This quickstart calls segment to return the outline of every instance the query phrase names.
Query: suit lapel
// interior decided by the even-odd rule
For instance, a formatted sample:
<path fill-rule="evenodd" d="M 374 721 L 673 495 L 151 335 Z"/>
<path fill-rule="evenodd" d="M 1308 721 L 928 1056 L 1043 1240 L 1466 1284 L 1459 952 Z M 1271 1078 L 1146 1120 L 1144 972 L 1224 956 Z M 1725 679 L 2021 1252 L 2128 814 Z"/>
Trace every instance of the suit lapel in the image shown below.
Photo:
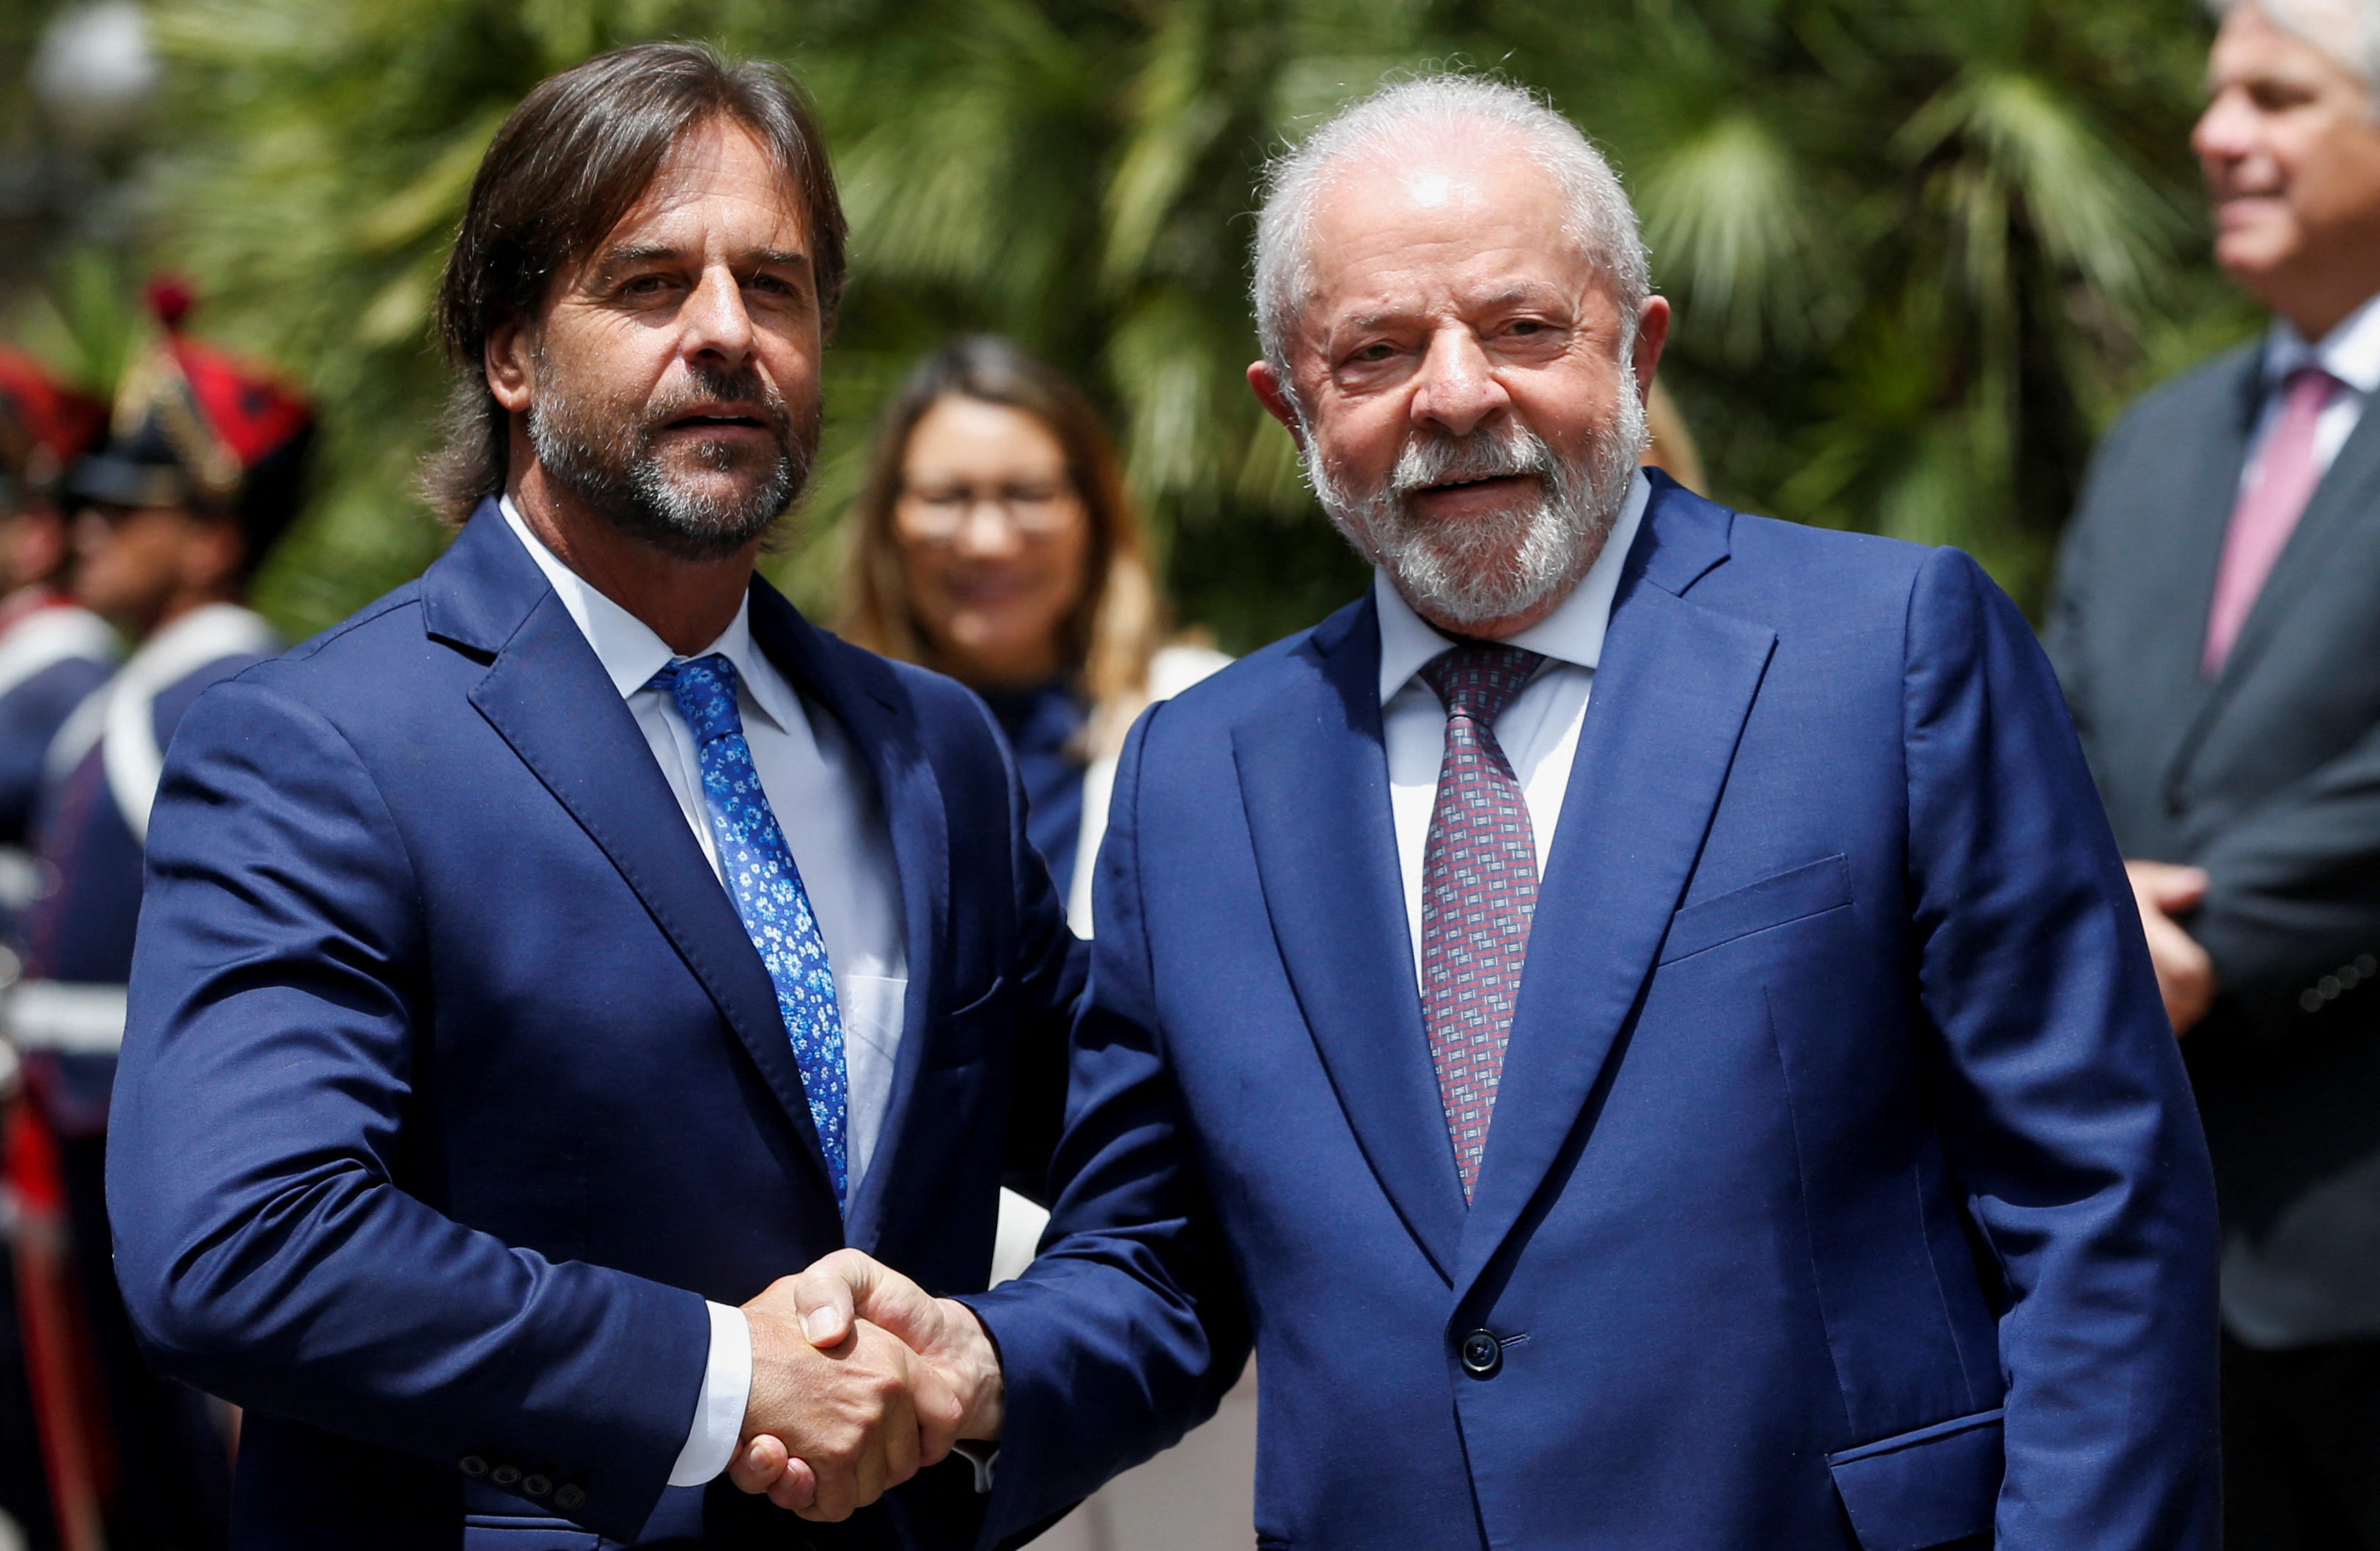
<path fill-rule="evenodd" d="M 1531 942 L 1479 1179 L 1463 1235 L 1456 1278 L 1459 1293 L 1477 1279 L 1520 1221 L 1590 1110 L 1595 1091 L 1644 987 L 1660 941 L 1690 878 L 1776 640 L 1769 629 L 1705 609 L 1676 594 L 1726 556 L 1730 514 L 1663 482 L 1620 587 L 1534 919 Z"/>
<path fill-rule="evenodd" d="M 2362 416 L 2314 491 L 2252 607 L 2217 684 L 2218 699 L 2240 678 L 2251 673 L 2290 610 L 2290 602 L 2313 585 L 2337 552 L 2342 534 L 2372 513 L 2374 490 L 2380 490 L 2380 416 Z"/>
<path fill-rule="evenodd" d="M 2210 385 L 2216 409 L 2194 450 L 2197 473 L 2188 483 L 2191 503 L 2176 515 L 2175 543 L 2162 548 L 2171 580 L 2161 583 L 2153 568 L 2139 585 L 2151 595 L 2164 595 L 2184 612 L 2178 627 L 2143 641 L 2143 649 L 2166 656 L 2160 678 L 2172 685 L 2182 730 L 2164 768 L 2168 789 L 2179 784 L 2237 678 L 2271 633 L 2277 611 L 2273 582 L 2309 553 L 2302 540 L 2308 524 L 2346 470 L 2347 452 L 2361 441 L 2372 447 L 2362 425 L 2315 495 L 2235 641 L 2220 678 L 2210 683 L 2203 670 L 2204 647 L 2216 577 L 2264 395 L 2262 341 L 2240 348 L 2233 364 Z M 2161 557 L 2144 555 L 2143 566 L 2156 568 Z"/>
<path fill-rule="evenodd" d="M 469 694 L 473 704 L 611 861 L 720 1010 L 785 1114 L 813 1167 L 805 1173 L 832 1213 L 832 1187 L 772 984 L 729 898 L 703 856 L 636 722 L 579 629 L 489 503 L 424 581 L 425 612 L 431 633 L 495 656 L 486 675 Z"/>
<path fill-rule="evenodd" d="M 1406 1225 L 1443 1276 L 1452 1274 L 1465 1209 L 1421 1016 L 1390 810 L 1378 685 L 1380 638 L 1369 594 L 1318 628 L 1295 656 L 1308 677 L 1233 728 L 1234 755 L 1269 917 L 1309 1032 L 1367 1161 Z"/>
<path fill-rule="evenodd" d="M 873 1154 L 847 1214 L 846 1240 L 864 1250 L 875 1247 L 891 1207 L 898 1164 L 908 1151 L 916 1126 L 934 1124 L 934 1117 L 914 1116 L 911 1098 L 934 1033 L 941 924 L 950 918 L 950 862 L 947 814 L 936 776 L 923 750 L 899 683 L 887 665 L 825 637 L 764 580 L 755 580 L 750 618 L 756 641 L 810 701 L 835 718 L 874 776 L 892 843 L 902 897 L 908 983 L 892 1092 Z"/>

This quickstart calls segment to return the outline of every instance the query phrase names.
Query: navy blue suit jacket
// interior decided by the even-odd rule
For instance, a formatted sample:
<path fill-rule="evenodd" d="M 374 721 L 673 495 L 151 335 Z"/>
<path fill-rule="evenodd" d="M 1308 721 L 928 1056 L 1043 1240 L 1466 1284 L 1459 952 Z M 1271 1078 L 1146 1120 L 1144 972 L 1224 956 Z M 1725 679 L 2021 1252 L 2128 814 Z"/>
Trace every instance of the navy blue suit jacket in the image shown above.
<path fill-rule="evenodd" d="M 2208 1165 L 2121 869 L 2048 669 L 2018 613 L 1964 555 L 1736 516 L 1661 479 L 1625 569 L 1545 877 L 1475 1199 L 1465 1208 L 1425 1039 L 1393 838 L 1378 690 L 1378 627 L 1368 598 L 1148 713 L 1124 751 L 1100 864 L 1092 988 L 1076 1032 L 1062 1193 L 1044 1254 L 1025 1280 L 972 1299 L 1004 1352 L 1008 1420 L 989 1535 L 1006 1533 L 1174 1437 L 1233 1374 L 1250 1325 L 1260 1377 L 1259 1545 L 1314 1547 L 1917 1548 L 1984 1534 L 2023 1551 L 2200 1547 L 2212 1535 L 2215 1228 Z"/>
<path fill-rule="evenodd" d="M 883 1138 L 845 1224 L 838 1214 L 771 982 L 623 701 L 564 606 L 490 502 L 430 572 L 322 637 L 207 692 L 185 717 L 157 800 L 109 1165 L 120 1279 L 136 1324 L 166 1370 L 249 1408 L 235 1498 L 240 1547 L 578 1547 L 697 1535 L 716 1545 L 880 1545 L 953 1504 L 973 1533 L 972 1480 L 957 1461 L 843 1527 L 806 1525 L 718 1482 L 707 1493 L 663 1484 L 688 1433 L 709 1344 L 704 1299 L 733 1304 L 848 1242 L 947 1292 L 986 1284 L 1014 1092 L 1055 1125 L 1065 1028 L 1082 973 L 1055 897 L 1023 833 L 1020 793 L 988 712 L 950 680 L 881 660 L 813 629 L 765 582 L 752 586 L 753 638 L 868 759 L 887 812 L 907 923 L 908 1014 Z"/>

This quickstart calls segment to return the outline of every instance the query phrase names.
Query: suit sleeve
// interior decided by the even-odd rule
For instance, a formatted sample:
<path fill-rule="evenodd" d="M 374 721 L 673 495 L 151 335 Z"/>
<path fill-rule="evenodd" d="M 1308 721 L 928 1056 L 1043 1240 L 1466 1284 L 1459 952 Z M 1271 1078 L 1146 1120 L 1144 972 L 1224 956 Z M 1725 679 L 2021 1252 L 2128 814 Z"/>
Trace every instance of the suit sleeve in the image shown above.
<path fill-rule="evenodd" d="M 1931 556 L 1912 591 L 1904 666 L 1911 882 L 1922 1002 L 1940 1037 L 1938 1091 L 1949 1162 L 2006 1290 L 1998 1349 L 2005 1378 L 2005 1467 L 1996 1543 L 2006 1551 L 2168 1551 L 2214 1544 L 2216 1233 L 2210 1171 L 2191 1094 L 2161 1006 L 2119 860 L 2046 664 L 2019 613 L 1965 556 L 1946 549 Z"/>
<path fill-rule="evenodd" d="M 2210 875 L 2207 898 L 2183 923 L 2213 959 L 2219 995 L 2266 1037 L 2285 1036 L 2326 1005 L 2316 988 L 2322 977 L 2364 955 L 2380 954 L 2380 727 L 2374 727 L 2340 754 L 2226 827 L 2195 860 Z"/>
<path fill-rule="evenodd" d="M 453 1467 L 468 1455 L 577 1485 L 587 1498 L 570 1516 L 615 1537 L 633 1538 L 651 1509 L 686 1440 L 705 1367 L 710 1323 L 700 1296 L 592 1264 L 554 1263 L 455 1222 L 396 1184 L 406 1126 L 419 1121 L 419 1020 L 428 993 L 423 889 L 370 775 L 337 729 L 316 713 L 249 682 L 213 688 L 192 708 L 173 745 L 152 817 L 146 892 L 108 1150 L 108 1186 L 120 1282 L 132 1320 L 162 1369 L 225 1398 Z"/>
<path fill-rule="evenodd" d="M 1248 1341 L 1241 1297 L 1188 1136 L 1180 1096 L 1168 1068 L 1152 990 L 1136 828 L 1140 762 L 1158 706 L 1144 714 L 1123 754 L 1096 884 L 1098 922 L 1088 991 L 1074 1032 L 1065 1132 L 1052 1167 L 1060 1193 L 1043 1252 L 1022 1278 L 969 1299 L 1001 1352 L 1007 1395 L 1001 1454 L 982 1544 L 1012 1544 L 1123 1470 L 1150 1457 L 1209 1417 L 1245 1363 Z"/>

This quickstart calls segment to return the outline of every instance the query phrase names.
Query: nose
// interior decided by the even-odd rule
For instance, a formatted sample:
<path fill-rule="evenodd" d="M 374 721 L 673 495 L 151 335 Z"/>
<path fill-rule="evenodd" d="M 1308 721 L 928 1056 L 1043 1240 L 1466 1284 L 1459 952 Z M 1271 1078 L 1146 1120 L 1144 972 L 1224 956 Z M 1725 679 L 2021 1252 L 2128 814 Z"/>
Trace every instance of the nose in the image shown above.
<path fill-rule="evenodd" d="M 1455 437 L 1467 435 L 1483 421 L 1511 405 L 1510 396 L 1495 374 L 1475 336 L 1467 328 L 1457 326 L 1439 330 L 1432 339 L 1420 372 L 1418 387 L 1411 404 L 1411 416 L 1417 424 L 1426 423 Z"/>
<path fill-rule="evenodd" d="M 755 331 L 737 280 L 722 264 L 708 265 L 681 313 L 683 326 L 682 353 L 689 359 L 707 358 L 730 369 L 741 365 L 751 352 Z"/>
<path fill-rule="evenodd" d="M 985 494 L 972 500 L 961 519 L 953 542 L 956 551 L 972 558 L 985 559 L 1004 558 L 1022 547 L 1018 531 L 1006 508 L 996 499 Z"/>
<path fill-rule="evenodd" d="M 2256 116 L 2244 92 L 2233 87 L 2217 92 L 2196 122 L 2190 139 L 2194 154 L 2210 166 L 2243 160 L 2255 150 Z"/>

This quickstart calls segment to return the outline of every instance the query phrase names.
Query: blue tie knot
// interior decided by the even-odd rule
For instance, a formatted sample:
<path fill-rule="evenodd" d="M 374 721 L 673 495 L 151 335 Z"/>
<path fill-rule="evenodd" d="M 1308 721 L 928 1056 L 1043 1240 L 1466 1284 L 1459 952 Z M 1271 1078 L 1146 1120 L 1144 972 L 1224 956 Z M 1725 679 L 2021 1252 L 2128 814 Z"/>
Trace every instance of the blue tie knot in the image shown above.
<path fill-rule="evenodd" d="M 722 737 L 743 733 L 737 702 L 738 677 L 731 661 L 722 653 L 665 665 L 648 684 L 671 695 L 698 744 L 710 743 Z"/>

